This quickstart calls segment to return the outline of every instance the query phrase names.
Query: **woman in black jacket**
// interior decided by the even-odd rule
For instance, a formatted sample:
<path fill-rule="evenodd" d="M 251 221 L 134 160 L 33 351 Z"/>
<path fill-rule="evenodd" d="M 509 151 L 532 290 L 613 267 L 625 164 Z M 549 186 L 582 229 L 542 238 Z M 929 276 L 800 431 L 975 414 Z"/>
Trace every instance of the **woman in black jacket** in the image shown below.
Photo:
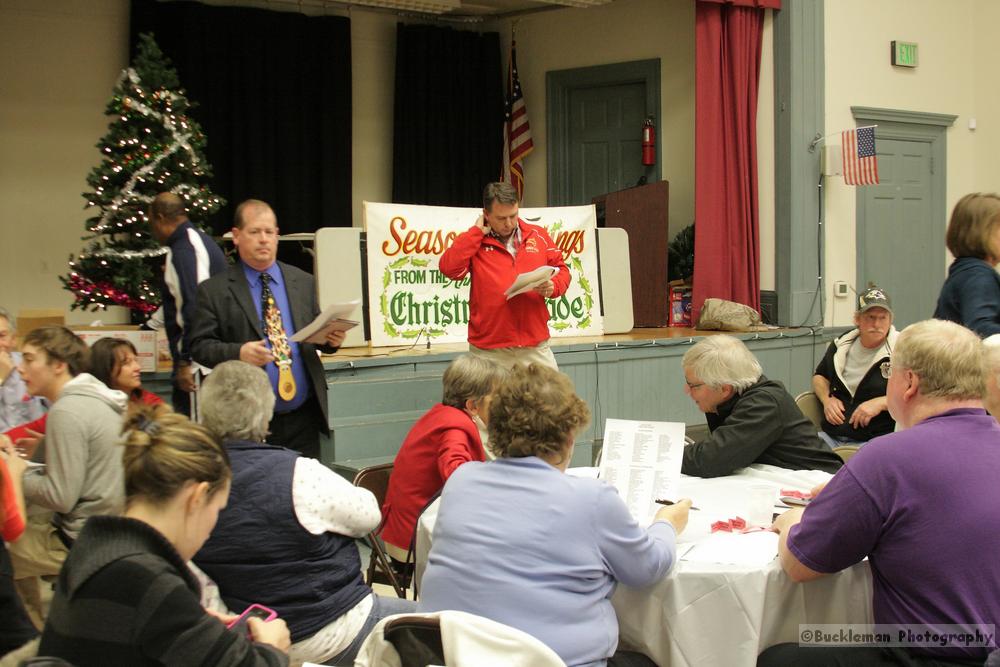
<path fill-rule="evenodd" d="M 1000 277 L 994 267 L 1000 262 L 1000 196 L 993 194 L 971 193 L 960 199 L 953 210 L 946 234 L 946 245 L 956 259 L 949 268 L 948 276 L 941 290 L 933 318 L 952 321 L 963 325 L 977 333 L 981 339 L 1000 332 Z"/>

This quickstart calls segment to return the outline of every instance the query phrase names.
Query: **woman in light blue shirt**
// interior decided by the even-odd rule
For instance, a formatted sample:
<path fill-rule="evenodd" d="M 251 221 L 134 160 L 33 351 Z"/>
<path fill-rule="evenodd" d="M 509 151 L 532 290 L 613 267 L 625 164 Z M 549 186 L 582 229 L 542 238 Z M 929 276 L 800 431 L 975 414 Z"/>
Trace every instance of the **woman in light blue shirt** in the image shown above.
<path fill-rule="evenodd" d="M 419 611 L 459 610 L 474 613 L 528 632 L 550 646 L 569 665 L 597 665 L 654 664 L 642 655 L 618 651 L 618 622 L 610 598 L 618 582 L 637 587 L 650 585 L 667 574 L 675 559 L 675 539 L 687 523 L 689 500 L 661 509 L 650 528 L 638 526 L 614 488 L 600 481 L 563 475 L 572 456 L 574 438 L 590 421 L 589 407 L 576 395 L 570 378 L 550 368 L 534 364 L 516 367 L 504 381 L 491 403 L 490 442 L 498 460 L 487 463 L 470 462 L 455 471 L 444 487 L 426 572 L 423 578 Z"/>

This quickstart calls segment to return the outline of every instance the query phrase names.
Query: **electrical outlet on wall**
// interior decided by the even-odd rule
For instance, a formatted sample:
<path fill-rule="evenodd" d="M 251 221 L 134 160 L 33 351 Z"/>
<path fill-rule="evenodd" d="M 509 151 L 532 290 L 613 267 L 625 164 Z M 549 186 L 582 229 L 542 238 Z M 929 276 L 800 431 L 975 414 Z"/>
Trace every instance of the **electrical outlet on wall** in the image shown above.
<path fill-rule="evenodd" d="M 844 281 L 835 281 L 833 284 L 833 293 L 836 298 L 845 298 L 849 296 L 849 289 L 847 283 Z"/>

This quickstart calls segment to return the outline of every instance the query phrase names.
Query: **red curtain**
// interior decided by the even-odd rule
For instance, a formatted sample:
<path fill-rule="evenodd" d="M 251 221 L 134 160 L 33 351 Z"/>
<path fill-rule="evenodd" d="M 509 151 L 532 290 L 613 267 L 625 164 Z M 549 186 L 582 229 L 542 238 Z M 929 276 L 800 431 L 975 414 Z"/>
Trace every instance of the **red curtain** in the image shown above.
<path fill-rule="evenodd" d="M 742 0 L 723 2 L 716 0 L 699 0 L 696 4 L 696 107 L 695 258 L 692 315 L 695 323 L 705 298 L 715 297 L 739 302 L 759 310 L 759 249 L 756 147 L 756 114 L 764 7 L 776 4 L 773 0 Z"/>
<path fill-rule="evenodd" d="M 754 7 L 776 9 L 781 9 L 781 0 L 698 0 L 699 2 L 716 4 L 729 5 L 744 7 Z"/>

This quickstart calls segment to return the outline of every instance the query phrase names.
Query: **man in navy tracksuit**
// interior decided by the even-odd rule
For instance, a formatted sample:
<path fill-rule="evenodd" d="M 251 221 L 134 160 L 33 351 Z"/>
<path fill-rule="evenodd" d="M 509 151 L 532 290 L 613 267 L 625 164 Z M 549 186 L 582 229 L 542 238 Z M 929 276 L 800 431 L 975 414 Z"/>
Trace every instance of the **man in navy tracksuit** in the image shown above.
<path fill-rule="evenodd" d="M 197 285 L 228 267 L 225 256 L 213 239 L 198 229 L 189 221 L 182 198 L 174 193 L 165 192 L 157 195 L 150 205 L 148 216 L 152 235 L 160 244 L 168 247 L 165 263 L 161 291 L 164 319 L 173 362 L 173 383 L 172 404 L 176 411 L 190 416 L 190 394 L 195 388 L 190 345 L 190 331 L 196 309 Z"/>

